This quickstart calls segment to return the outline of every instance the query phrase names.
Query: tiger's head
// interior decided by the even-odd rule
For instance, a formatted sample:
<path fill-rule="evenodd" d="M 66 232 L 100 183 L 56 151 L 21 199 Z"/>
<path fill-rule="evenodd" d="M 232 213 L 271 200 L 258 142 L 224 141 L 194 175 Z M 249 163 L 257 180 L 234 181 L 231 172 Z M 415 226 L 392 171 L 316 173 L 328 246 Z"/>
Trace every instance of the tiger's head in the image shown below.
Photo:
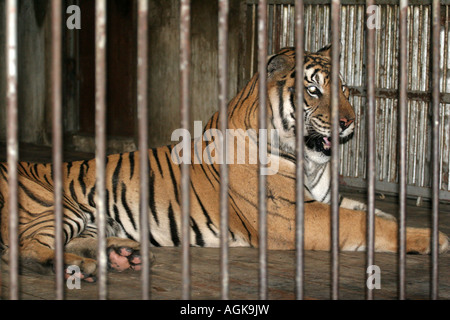
<path fill-rule="evenodd" d="M 304 61 L 304 99 L 303 104 L 305 119 L 305 129 L 304 133 L 307 156 L 314 162 L 323 163 L 329 161 L 331 151 L 331 46 L 327 46 L 314 53 L 305 52 Z M 295 53 L 294 48 L 284 48 L 278 53 L 270 57 L 268 61 L 268 94 L 272 116 L 272 127 L 278 130 L 280 137 L 280 146 L 283 151 L 290 153 L 295 153 L 296 118 L 295 113 L 297 104 L 297 96 L 295 92 Z M 339 79 L 339 114 L 340 126 L 339 130 L 340 142 L 344 142 L 353 136 L 355 113 L 348 99 L 349 91 L 341 79 Z"/>

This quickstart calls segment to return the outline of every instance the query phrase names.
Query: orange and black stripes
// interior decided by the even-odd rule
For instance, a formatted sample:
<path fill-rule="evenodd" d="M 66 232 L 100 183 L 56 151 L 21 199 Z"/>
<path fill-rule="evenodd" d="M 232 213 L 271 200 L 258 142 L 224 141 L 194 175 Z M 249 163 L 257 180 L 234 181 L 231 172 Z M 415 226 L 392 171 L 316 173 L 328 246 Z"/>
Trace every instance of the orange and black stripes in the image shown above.
<path fill-rule="evenodd" d="M 241 132 L 257 132 L 252 136 L 244 134 L 235 136 L 237 146 L 243 141 L 245 157 L 254 151 L 259 139 L 258 124 L 259 107 L 268 108 L 268 129 L 276 130 L 280 144 L 268 142 L 268 149 L 280 166 L 279 171 L 267 178 L 269 247 L 287 249 L 293 246 L 295 214 L 295 174 L 292 170 L 295 166 L 296 108 L 303 108 L 305 119 L 305 165 L 305 180 L 306 208 L 324 208 L 320 202 L 327 202 L 329 197 L 329 174 L 327 165 L 329 149 L 329 84 L 331 65 L 327 53 L 330 48 L 325 48 L 316 53 L 306 53 L 304 65 L 304 93 L 302 102 L 296 101 L 295 88 L 295 53 L 293 48 L 285 48 L 267 60 L 267 106 L 259 106 L 259 75 L 255 74 L 246 86 L 228 104 L 228 128 Z M 164 146 L 148 150 L 149 181 L 148 198 L 149 238 L 152 246 L 177 246 L 181 245 L 180 180 L 180 165 L 172 159 L 172 151 L 179 151 L 176 146 Z M 215 148 L 220 147 L 218 141 L 205 139 L 209 141 L 193 141 L 191 146 L 190 183 L 190 214 L 191 246 L 220 246 L 220 213 L 219 206 L 220 172 L 218 163 L 210 163 L 214 157 L 209 147 Z M 51 164 L 37 164 L 21 162 L 19 168 L 20 221 L 19 225 L 22 248 L 37 248 L 43 252 L 54 247 L 54 211 L 52 168 Z M 108 237 L 127 238 L 140 241 L 140 202 L 139 151 L 107 156 L 106 162 L 107 233 Z M 96 168 L 94 160 L 68 162 L 63 165 L 63 190 L 64 238 L 70 247 L 71 240 L 95 238 L 97 234 L 96 222 Z M 258 242 L 258 226 L 257 163 L 236 164 L 232 162 L 229 166 L 229 223 L 228 234 L 230 246 L 256 246 Z M 0 162 L 0 244 L 7 247 L 8 191 L 8 169 L 6 164 Z M 353 111 L 347 99 L 342 94 L 340 109 L 341 114 L 353 122 Z M 202 130 L 202 139 L 208 130 L 218 129 L 219 114 L 215 113 Z M 328 210 L 311 212 L 316 216 Z M 353 128 L 349 128 L 345 135 L 350 135 Z M 311 247 L 316 248 L 319 242 L 313 242 Z M 174 152 L 178 161 L 181 153 Z"/>

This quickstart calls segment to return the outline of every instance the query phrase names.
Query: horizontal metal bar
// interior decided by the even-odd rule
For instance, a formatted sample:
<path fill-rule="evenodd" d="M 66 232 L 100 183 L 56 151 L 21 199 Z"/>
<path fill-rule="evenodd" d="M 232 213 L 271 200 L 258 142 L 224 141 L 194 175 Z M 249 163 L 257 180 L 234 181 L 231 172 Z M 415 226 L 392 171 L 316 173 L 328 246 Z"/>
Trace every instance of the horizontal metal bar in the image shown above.
<path fill-rule="evenodd" d="M 267 0 L 268 5 L 295 5 L 295 0 Z M 304 0 L 304 5 L 331 5 L 331 0 Z M 366 5 L 366 0 L 342 0 L 340 5 Z M 418 5 L 431 5 L 433 0 L 411 0 L 407 2 L 409 6 Z M 400 1 L 396 0 L 379 0 L 374 2 L 377 5 L 398 5 Z M 258 0 L 247 0 L 247 5 L 257 5 Z M 441 0 L 440 3 L 442 5 L 450 5 L 450 0 Z"/>
<path fill-rule="evenodd" d="M 429 102 L 431 101 L 431 91 L 407 91 L 407 97 L 409 100 L 413 100 Z M 379 98 L 383 98 L 396 99 L 398 98 L 399 90 L 395 89 L 375 88 L 375 96 Z M 366 91 L 364 87 L 356 86 L 348 86 L 351 95 L 356 96 L 361 96 L 366 97 Z M 440 103 L 450 104 L 450 93 L 440 93 Z"/>
<path fill-rule="evenodd" d="M 421 197 L 425 199 L 432 199 L 432 192 L 431 188 L 427 187 L 420 186 L 407 185 L 406 189 L 408 197 Z M 340 176 L 340 180 L 341 186 L 345 186 L 357 188 L 363 191 L 367 189 L 367 183 L 365 179 L 349 177 Z M 398 185 L 397 183 L 382 181 L 376 181 L 375 188 L 376 192 L 390 194 L 394 195 L 398 195 Z M 439 190 L 439 198 L 440 202 L 446 202 L 450 201 L 450 192 L 445 190 Z"/>

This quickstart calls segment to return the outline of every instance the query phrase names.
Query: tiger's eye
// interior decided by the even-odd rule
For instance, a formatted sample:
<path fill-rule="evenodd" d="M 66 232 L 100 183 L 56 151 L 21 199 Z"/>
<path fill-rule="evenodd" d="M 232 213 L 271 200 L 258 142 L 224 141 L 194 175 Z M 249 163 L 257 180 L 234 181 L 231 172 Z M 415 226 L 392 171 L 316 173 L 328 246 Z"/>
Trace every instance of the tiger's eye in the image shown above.
<path fill-rule="evenodd" d="M 309 92 L 309 93 L 313 94 L 317 94 L 319 92 L 318 88 L 314 86 L 311 86 L 307 88 Z"/>

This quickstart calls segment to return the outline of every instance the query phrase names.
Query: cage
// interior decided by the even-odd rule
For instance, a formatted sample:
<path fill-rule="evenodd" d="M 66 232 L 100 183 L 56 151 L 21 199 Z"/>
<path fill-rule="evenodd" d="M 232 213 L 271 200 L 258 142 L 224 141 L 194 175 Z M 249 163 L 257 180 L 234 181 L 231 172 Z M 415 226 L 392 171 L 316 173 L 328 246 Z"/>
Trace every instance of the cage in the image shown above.
<path fill-rule="evenodd" d="M 33 273 L 18 274 L 18 243 L 8 248 L 12 258 L 9 265 L 2 263 L 2 298 L 47 299 L 132 299 L 136 298 L 169 299 L 253 298 L 288 299 L 332 299 L 450 298 L 449 254 L 437 255 L 437 231 L 450 232 L 450 207 L 449 162 L 450 158 L 449 1 L 324 1 L 253 0 L 131 1 L 125 0 L 95 1 L 83 0 L 47 1 L 3 0 L 0 6 L 0 49 L 5 53 L 0 60 L 0 132 L 1 161 L 7 161 L 13 172 L 18 160 L 41 163 L 81 160 L 171 144 L 171 133 L 180 127 L 193 131 L 194 119 L 206 124 L 210 116 L 237 94 L 257 71 L 264 70 L 267 57 L 285 47 L 315 51 L 330 43 L 340 51 L 336 66 L 350 91 L 350 101 L 356 112 L 354 139 L 339 147 L 338 158 L 334 158 L 333 192 L 368 202 L 369 229 L 373 228 L 374 206 L 399 217 L 399 255 L 373 252 L 373 239 L 368 238 L 368 252 L 338 252 L 337 244 L 339 204 L 335 195 L 332 203 L 334 240 L 332 252 L 304 251 L 301 246 L 293 251 L 264 250 L 264 235 L 259 248 L 197 248 L 189 246 L 189 177 L 183 173 L 179 183 L 184 213 L 178 222 L 182 239 L 178 248 L 149 248 L 156 256 L 156 264 L 139 273 L 111 273 L 106 270 L 106 256 L 100 256 L 99 281 L 95 284 L 82 283 L 82 290 L 70 288 L 61 276 L 38 276 Z M 404 242 L 405 222 L 414 226 L 431 226 L 433 231 L 431 256 L 406 256 Z M 368 285 L 368 267 L 379 266 L 383 285 L 378 290 Z M 99 199 L 99 230 L 105 229 L 107 207 Z M 148 204 L 148 180 L 142 178 L 141 203 Z M 105 185 L 104 167 L 98 164 L 99 185 Z M 11 231 L 20 224 L 11 206 Z M 144 159 L 140 166 L 142 176 L 149 176 Z M 97 196 L 106 202 L 106 192 L 99 186 Z M 303 208 L 299 208 L 297 228 L 301 228 Z M 99 247 L 105 247 L 105 234 L 99 234 Z M 55 204 L 61 201 L 62 193 L 55 192 Z M 261 231 L 268 227 L 262 212 Z M 10 181 L 12 190 L 18 179 L 11 175 Z M 148 232 L 142 231 L 144 242 L 149 243 Z M 63 268 L 61 254 L 55 268 Z M 62 182 L 56 170 L 53 178 Z M 150 209 L 144 205 L 141 217 Z M 261 212 L 265 211 L 262 199 Z"/>

